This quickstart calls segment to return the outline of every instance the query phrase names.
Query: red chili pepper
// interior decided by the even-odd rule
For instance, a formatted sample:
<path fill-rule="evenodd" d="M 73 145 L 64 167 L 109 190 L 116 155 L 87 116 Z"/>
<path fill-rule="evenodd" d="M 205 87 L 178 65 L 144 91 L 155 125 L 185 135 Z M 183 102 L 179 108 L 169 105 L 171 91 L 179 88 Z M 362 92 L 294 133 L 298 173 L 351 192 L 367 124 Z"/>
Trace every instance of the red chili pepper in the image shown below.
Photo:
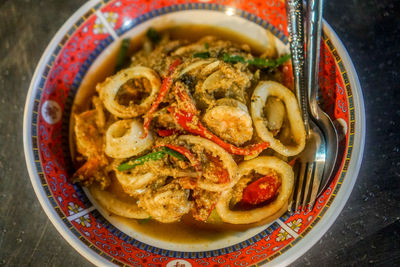
<path fill-rule="evenodd" d="M 227 151 L 232 154 L 241 155 L 249 155 L 258 154 L 269 146 L 269 142 L 265 142 L 251 145 L 241 148 L 235 146 L 224 141 L 210 131 L 198 120 L 197 116 L 192 113 L 181 110 L 178 111 L 172 106 L 167 109 L 175 118 L 179 125 L 180 125 L 187 131 L 191 133 L 199 135 L 214 142 L 223 148 Z"/>
<path fill-rule="evenodd" d="M 177 131 L 172 129 L 162 129 L 158 130 L 157 134 L 162 137 L 167 137 L 172 135 L 176 133 L 177 133 Z"/>
<path fill-rule="evenodd" d="M 296 158 L 298 157 L 294 158 L 289 162 L 288 163 L 289 165 L 293 167 L 295 164 L 298 158 Z"/>
<path fill-rule="evenodd" d="M 249 204 L 256 205 L 271 199 L 276 195 L 281 183 L 277 176 L 272 176 L 268 175 L 263 177 L 262 177 L 251 183 L 244 189 L 243 193 L 242 202 Z"/>
<path fill-rule="evenodd" d="M 281 66 L 281 70 L 282 70 L 284 76 L 283 77 L 282 83 L 288 88 L 293 91 L 294 89 L 294 81 L 292 64 L 290 60 L 288 60 Z"/>
<path fill-rule="evenodd" d="M 144 125 L 143 123 L 144 131 L 142 137 L 143 139 L 147 136 L 153 116 L 154 113 L 167 94 L 168 93 L 173 81 L 173 77 L 172 76 L 179 64 L 180 65 L 182 60 L 178 59 L 177 58 L 169 67 L 167 76 L 163 80 L 159 93 L 156 100 L 153 103 L 151 107 L 144 117 Z"/>
<path fill-rule="evenodd" d="M 201 164 L 200 162 L 190 150 L 182 146 L 174 145 L 170 144 L 167 144 L 163 145 L 159 145 L 154 147 L 160 147 L 164 146 L 176 151 L 177 152 L 185 156 L 196 170 L 196 171 L 201 172 L 202 168 L 201 169 Z"/>

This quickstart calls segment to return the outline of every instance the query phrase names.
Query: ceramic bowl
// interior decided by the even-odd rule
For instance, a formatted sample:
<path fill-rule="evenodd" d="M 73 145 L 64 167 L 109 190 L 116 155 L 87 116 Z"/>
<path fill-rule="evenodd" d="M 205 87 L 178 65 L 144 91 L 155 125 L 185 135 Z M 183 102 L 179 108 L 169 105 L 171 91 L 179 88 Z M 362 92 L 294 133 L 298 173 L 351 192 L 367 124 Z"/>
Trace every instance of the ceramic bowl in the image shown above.
<path fill-rule="evenodd" d="M 102 210 L 85 189 L 69 182 L 71 162 L 68 146 L 68 128 L 72 104 L 79 88 L 87 85 L 88 78 L 119 44 L 121 38 L 139 36 L 149 27 L 186 24 L 203 24 L 228 28 L 262 44 L 269 41 L 266 30 L 272 33 L 274 40 L 280 49 L 286 50 L 288 42 L 284 1 L 277 0 L 259 1 L 192 1 L 170 0 L 149 1 L 141 0 L 88 1 L 63 25 L 46 49 L 37 67 L 27 95 L 24 118 L 24 144 L 27 166 L 34 189 L 44 210 L 61 235 L 81 254 L 96 265 L 168 266 L 244 266 L 257 264 L 286 265 L 293 261 L 315 244 L 333 223 L 345 204 L 356 180 L 361 161 L 364 144 L 365 118 L 362 93 L 354 67 L 343 45 L 328 24 L 324 21 L 321 45 L 320 81 L 322 105 L 337 127 L 341 137 L 336 169 L 329 186 L 318 199 L 314 209 L 292 214 L 287 213 L 272 223 L 214 240 L 188 244 L 146 235 L 136 231 Z"/>

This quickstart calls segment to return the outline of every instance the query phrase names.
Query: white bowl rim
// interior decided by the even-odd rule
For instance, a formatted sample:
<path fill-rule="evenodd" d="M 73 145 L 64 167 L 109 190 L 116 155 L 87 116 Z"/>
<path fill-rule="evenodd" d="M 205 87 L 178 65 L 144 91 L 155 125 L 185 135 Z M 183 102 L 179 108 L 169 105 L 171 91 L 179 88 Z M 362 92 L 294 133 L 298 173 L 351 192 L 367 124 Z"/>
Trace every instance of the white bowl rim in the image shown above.
<path fill-rule="evenodd" d="M 283 256 L 277 257 L 266 265 L 283 266 L 288 265 L 309 250 L 326 232 L 334 222 L 344 207 L 351 193 L 358 175 L 363 155 L 365 140 L 366 123 L 365 118 L 365 110 L 361 87 L 356 71 L 349 55 L 343 44 L 328 23 L 324 19 L 323 24 L 323 28 L 325 32 L 333 42 L 340 55 L 348 73 L 354 100 L 355 114 L 359 116 L 355 123 L 355 136 L 351 160 L 346 175 L 352 177 L 344 180 L 342 186 L 330 207 L 316 226 L 287 253 Z M 100 2 L 99 0 L 90 0 L 81 6 L 63 25 L 57 32 L 45 50 L 37 66 L 31 81 L 27 95 L 25 106 L 23 124 L 23 140 L 25 157 L 28 171 L 32 185 L 42 207 L 52 223 L 58 231 L 68 243 L 84 257 L 92 263 L 98 266 L 108 265 L 113 264 L 93 251 L 69 231 L 48 200 L 44 191 L 40 184 L 40 180 L 35 168 L 31 137 L 31 127 L 32 121 L 31 116 L 33 109 L 33 93 L 39 82 L 38 76 L 45 69 L 45 63 L 50 58 L 51 52 L 58 44 L 71 25 L 84 14 L 89 9 Z"/>

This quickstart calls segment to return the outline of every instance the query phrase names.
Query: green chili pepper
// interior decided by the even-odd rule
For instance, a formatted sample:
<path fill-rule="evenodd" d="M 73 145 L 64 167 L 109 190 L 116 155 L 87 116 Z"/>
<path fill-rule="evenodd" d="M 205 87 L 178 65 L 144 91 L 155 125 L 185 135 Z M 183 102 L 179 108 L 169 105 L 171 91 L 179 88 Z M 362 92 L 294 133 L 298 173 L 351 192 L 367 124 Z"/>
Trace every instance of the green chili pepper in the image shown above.
<path fill-rule="evenodd" d="M 185 156 L 178 152 L 172 149 L 167 147 L 163 147 L 165 151 L 165 153 L 178 159 L 184 161 L 188 160 L 187 159 Z"/>
<path fill-rule="evenodd" d="M 128 50 L 130 45 L 130 39 L 128 38 L 122 40 L 119 51 L 117 57 L 114 71 L 115 73 L 122 69 L 126 63 Z"/>
<path fill-rule="evenodd" d="M 143 165 L 146 162 L 150 161 L 154 161 L 162 159 L 167 154 L 181 160 L 186 161 L 186 157 L 182 155 L 182 154 L 167 147 L 162 147 L 162 149 L 158 151 L 150 153 L 138 158 L 129 160 L 121 164 L 117 167 L 118 171 L 125 171 L 135 167 L 139 165 Z"/>
<path fill-rule="evenodd" d="M 208 52 L 198 52 L 194 54 L 193 53 L 193 57 L 197 58 L 201 58 L 205 59 L 206 58 L 210 58 L 210 53 Z"/>
<path fill-rule="evenodd" d="M 150 153 L 138 158 L 129 160 L 126 162 L 119 165 L 117 169 L 120 171 L 123 171 L 128 170 L 134 167 L 139 165 L 143 165 L 145 162 L 155 160 L 159 160 L 163 158 L 165 154 L 165 151 L 163 150 L 159 150 L 161 151 L 158 151 Z"/>

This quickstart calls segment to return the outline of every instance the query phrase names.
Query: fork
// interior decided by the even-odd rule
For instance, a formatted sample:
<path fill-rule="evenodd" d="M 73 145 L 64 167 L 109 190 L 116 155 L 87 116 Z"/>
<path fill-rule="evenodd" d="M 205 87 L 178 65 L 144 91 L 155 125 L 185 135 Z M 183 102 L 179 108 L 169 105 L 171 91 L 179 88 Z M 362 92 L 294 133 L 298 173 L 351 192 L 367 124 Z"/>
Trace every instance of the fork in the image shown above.
<path fill-rule="evenodd" d="M 306 61 L 307 83 L 306 87 L 309 88 L 310 95 L 309 96 L 309 111 L 317 124 L 323 132 L 326 142 L 326 157 L 324 171 L 317 195 L 320 195 L 328 185 L 335 166 L 338 150 L 338 136 L 333 123 L 329 116 L 321 110 L 317 102 L 318 88 L 318 74 L 319 58 L 321 34 L 322 10 L 323 4 L 323 0 L 308 0 L 307 9 L 307 57 Z"/>
<path fill-rule="evenodd" d="M 307 90 L 305 81 L 306 75 L 306 65 L 304 49 L 304 31 L 303 4 L 302 0 L 286 0 L 286 10 L 288 21 L 288 28 L 293 69 L 295 90 L 301 111 L 306 133 L 306 145 L 303 151 L 298 156 L 294 169 L 296 175 L 295 184 L 292 197 L 288 207 L 289 211 L 299 210 L 299 207 L 304 208 L 308 203 L 311 210 L 319 192 L 321 181 L 323 178 L 326 159 L 326 143 L 324 135 L 319 127 L 315 122 L 313 117 L 314 113 L 309 113 L 309 90 Z M 311 79 L 311 74 L 306 77 Z"/>

